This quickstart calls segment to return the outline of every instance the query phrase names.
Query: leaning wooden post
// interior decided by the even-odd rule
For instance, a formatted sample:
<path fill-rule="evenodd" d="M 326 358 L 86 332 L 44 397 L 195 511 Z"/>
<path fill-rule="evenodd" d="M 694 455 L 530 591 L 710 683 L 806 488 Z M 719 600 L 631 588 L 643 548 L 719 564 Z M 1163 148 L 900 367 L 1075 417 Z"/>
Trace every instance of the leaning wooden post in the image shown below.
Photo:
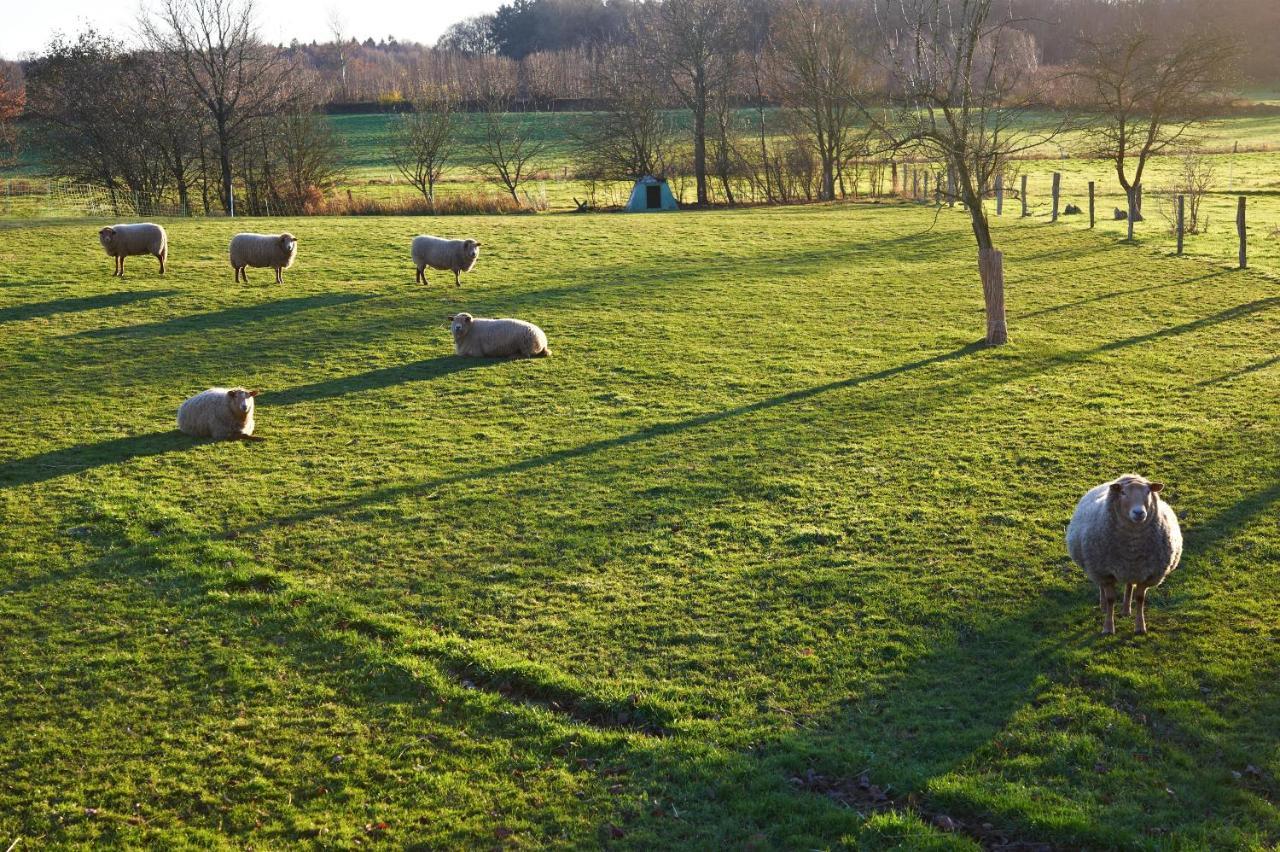
<path fill-rule="evenodd" d="M 1185 216 L 1185 195 L 1179 194 L 1177 200 L 1177 255 L 1182 256 L 1184 248 Z"/>
<path fill-rule="evenodd" d="M 1061 176 L 1061 172 L 1054 172 L 1052 183 L 1052 215 L 1051 222 L 1057 222 L 1059 215 L 1059 206 L 1060 194 Z"/>
<path fill-rule="evenodd" d="M 997 175 L 995 179 L 996 209 L 996 216 L 1002 215 L 1003 203 L 1003 175 Z"/>
<path fill-rule="evenodd" d="M 1026 174 L 1021 175 L 1021 217 L 1028 217 L 1027 183 L 1028 179 Z"/>
<path fill-rule="evenodd" d="M 1090 181 L 1088 185 L 1089 193 L 1089 228 L 1092 229 L 1095 227 L 1095 181 Z"/>
<path fill-rule="evenodd" d="M 947 193 L 948 205 L 954 207 L 955 201 L 955 192 L 956 178 L 953 166 L 948 166 L 947 173 Z"/>
<path fill-rule="evenodd" d="M 1246 222 L 1246 196 L 1240 196 L 1238 200 L 1237 223 L 1237 228 L 1239 239 L 1239 269 L 1247 269 L 1247 245 Z"/>

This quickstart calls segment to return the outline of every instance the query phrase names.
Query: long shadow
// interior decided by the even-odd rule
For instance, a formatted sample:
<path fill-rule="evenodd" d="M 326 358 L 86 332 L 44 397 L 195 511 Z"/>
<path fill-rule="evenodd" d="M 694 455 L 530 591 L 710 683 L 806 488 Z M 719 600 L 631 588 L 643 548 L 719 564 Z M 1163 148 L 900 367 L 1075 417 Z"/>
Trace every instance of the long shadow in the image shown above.
<path fill-rule="evenodd" d="M 1260 371 L 1280 363 L 1280 355 L 1268 359 L 1222 375 L 1196 383 L 1195 387 L 1204 387 L 1224 383 L 1234 379 Z"/>
<path fill-rule="evenodd" d="M 82 336 L 97 338 L 149 338 L 182 334 L 191 331 L 229 328 L 251 324 L 301 311 L 344 305 L 375 298 L 372 294 L 325 293 L 277 300 L 248 306 L 233 307 L 206 313 L 180 316 L 156 322 L 85 331 Z"/>
<path fill-rule="evenodd" d="M 404 383 L 432 380 L 458 372 L 502 363 L 501 359 L 480 359 L 455 356 L 442 356 L 416 362 L 377 369 L 354 375 L 344 376 L 278 391 L 261 394 L 258 403 L 263 406 L 286 406 L 338 397 L 353 393 L 383 388 Z"/>
<path fill-rule="evenodd" d="M 97 467 L 125 462 L 132 459 L 153 456 L 188 448 L 196 441 L 174 430 L 164 432 L 155 432 L 94 443 L 77 445 L 0 463 L 0 489 L 6 489 L 82 472 Z"/>
<path fill-rule="evenodd" d="M 379 490 L 347 500 L 322 505 L 287 516 L 275 518 L 267 523 L 283 525 L 300 522 L 324 515 L 338 513 L 400 494 L 551 466 L 560 462 L 612 449 L 650 441 L 687 430 L 801 401 L 815 396 L 879 381 L 922 368 L 951 361 L 986 348 L 984 343 L 976 342 L 948 352 L 871 373 L 785 393 L 747 404 L 680 420 L 654 424 L 629 433 L 599 440 L 511 463 L 470 471 L 425 482 Z"/>
<path fill-rule="evenodd" d="M 1104 352 L 1200 330 L 1204 328 L 1257 314 L 1280 306 L 1280 295 L 1257 300 L 1228 308 L 1211 315 L 1177 325 L 1108 343 L 1098 347 L 1097 352 Z"/>
<path fill-rule="evenodd" d="M 59 314 L 115 307 L 149 299 L 166 297 L 179 292 L 175 290 L 143 290 L 139 291 L 120 291 L 91 296 L 58 299 L 36 303 L 20 304 L 5 308 L 0 308 L 0 324 L 22 321 Z"/>
<path fill-rule="evenodd" d="M 1027 313 L 1016 315 L 1016 319 L 1027 319 L 1041 316 L 1085 305 L 1122 297 L 1128 295 L 1150 292 L 1156 290 L 1186 285 L 1212 278 L 1225 274 L 1224 270 L 1198 276 L 1180 281 L 1113 291 L 1040 309 Z"/>
<path fill-rule="evenodd" d="M 1211 518 L 1200 522 L 1184 532 L 1185 543 L 1184 558 L 1200 556 L 1233 534 L 1252 520 L 1272 508 L 1280 499 L 1280 480 L 1269 487 L 1246 496 Z"/>
<path fill-rule="evenodd" d="M 651 440 L 729 419 L 748 415 L 835 391 L 852 388 L 893 377 L 928 366 L 948 362 L 986 348 L 980 341 L 948 352 L 867 374 L 788 392 L 751 403 L 676 421 L 654 424 L 635 431 L 519 461 L 412 484 L 379 489 L 354 498 L 321 505 L 276 519 L 269 523 L 284 524 L 297 523 L 328 514 L 337 514 L 382 500 L 453 484 L 537 469 L 575 458 Z M 956 399 L 1000 383 L 1040 374 L 1060 366 L 1080 363 L 1100 354 L 1201 329 L 1247 316 L 1280 304 L 1279 296 L 1238 305 L 1190 322 L 1102 344 L 1091 349 L 1046 357 L 1021 368 L 1007 369 L 1000 365 L 986 376 L 969 376 L 965 387 L 938 393 L 939 399 Z"/>

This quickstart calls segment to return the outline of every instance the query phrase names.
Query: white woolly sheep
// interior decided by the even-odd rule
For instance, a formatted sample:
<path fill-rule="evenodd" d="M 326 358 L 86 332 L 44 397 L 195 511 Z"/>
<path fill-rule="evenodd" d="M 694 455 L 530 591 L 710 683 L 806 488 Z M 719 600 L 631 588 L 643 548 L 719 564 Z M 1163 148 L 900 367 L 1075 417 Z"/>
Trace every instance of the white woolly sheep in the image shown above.
<path fill-rule="evenodd" d="M 460 273 L 471 271 L 477 261 L 481 244 L 473 239 L 460 240 L 443 238 L 427 235 L 419 235 L 412 240 L 411 249 L 412 257 L 417 271 L 414 283 L 426 284 L 425 268 L 429 265 L 432 269 L 453 271 L 455 277 L 455 286 L 460 286 Z"/>
<path fill-rule="evenodd" d="M 152 255 L 159 259 L 160 275 L 164 275 L 167 256 L 167 233 L 162 226 L 152 223 L 137 223 L 135 224 L 118 224 L 100 229 L 99 239 L 107 255 L 115 259 L 115 269 L 112 275 L 123 277 L 125 258 L 129 256 Z"/>
<path fill-rule="evenodd" d="M 1136 603 L 1135 629 L 1138 634 L 1146 633 L 1145 600 L 1147 589 L 1158 585 L 1178 566 L 1182 551 L 1182 536 L 1175 512 L 1158 496 L 1164 485 L 1133 474 L 1126 474 L 1112 481 L 1098 485 L 1086 493 L 1077 506 L 1067 530 L 1067 545 L 1070 556 L 1099 588 L 1099 601 L 1104 614 L 1103 634 L 1114 633 L 1114 607 L 1117 583 L 1124 585 L 1124 614 L 1128 616 Z"/>
<path fill-rule="evenodd" d="M 221 388 L 210 388 L 187 399 L 178 409 L 177 424 L 180 431 L 194 437 L 221 440 L 263 440 L 254 435 L 254 399 L 260 391 L 238 387 L 233 389 Z"/>
<path fill-rule="evenodd" d="M 282 283 L 282 270 L 291 267 L 296 256 L 298 239 L 288 233 L 273 235 L 250 233 L 239 233 L 231 239 L 229 251 L 230 263 L 236 273 L 236 281 L 247 281 L 246 267 L 271 268 L 275 270 L 276 284 Z"/>
<path fill-rule="evenodd" d="M 496 358 L 546 357 L 550 355 L 545 334 L 539 327 L 522 320 L 507 318 L 475 318 L 467 313 L 460 313 L 449 317 L 456 354 L 465 357 Z"/>

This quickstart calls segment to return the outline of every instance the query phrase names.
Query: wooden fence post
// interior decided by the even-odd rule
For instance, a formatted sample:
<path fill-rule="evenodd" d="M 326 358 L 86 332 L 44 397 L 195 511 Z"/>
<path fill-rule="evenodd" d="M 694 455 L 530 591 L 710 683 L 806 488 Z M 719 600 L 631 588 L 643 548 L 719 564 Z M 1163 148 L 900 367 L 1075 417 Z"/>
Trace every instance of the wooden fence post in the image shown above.
<path fill-rule="evenodd" d="M 1059 215 L 1060 188 L 1061 182 L 1061 172 L 1054 172 L 1052 183 L 1052 215 L 1051 222 L 1057 222 Z"/>
<path fill-rule="evenodd" d="M 1003 175 L 997 175 L 995 179 L 996 209 L 996 216 L 1002 215 L 1003 203 Z"/>
<path fill-rule="evenodd" d="M 1246 222 L 1246 196 L 1240 196 L 1238 200 L 1237 223 L 1237 228 L 1239 239 L 1239 269 L 1247 269 L 1247 245 Z"/>
<path fill-rule="evenodd" d="M 1026 174 L 1021 175 L 1021 217 L 1028 217 L 1027 183 L 1028 178 Z"/>
<path fill-rule="evenodd" d="M 1179 194 L 1177 198 L 1177 255 L 1182 256 L 1184 248 L 1185 216 L 1185 195 Z"/>
<path fill-rule="evenodd" d="M 1095 181 L 1090 181 L 1088 185 L 1089 191 L 1089 228 L 1092 229 L 1095 227 Z"/>

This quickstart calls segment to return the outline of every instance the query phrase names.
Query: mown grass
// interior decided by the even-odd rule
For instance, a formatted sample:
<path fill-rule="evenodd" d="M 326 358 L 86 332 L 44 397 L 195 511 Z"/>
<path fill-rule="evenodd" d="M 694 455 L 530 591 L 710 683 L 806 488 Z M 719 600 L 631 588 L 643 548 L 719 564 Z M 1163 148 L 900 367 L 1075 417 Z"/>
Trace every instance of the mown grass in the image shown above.
<path fill-rule="evenodd" d="M 118 282 L 83 222 L 16 223 L 0 230 L 0 387 L 11 413 L 0 440 L 0 840 L 23 845 L 557 847 L 970 848 L 998 837 L 1068 848 L 1266 848 L 1277 843 L 1280 500 L 1280 293 L 1274 280 L 1034 221 L 1002 222 L 1013 346 L 980 348 L 981 300 L 965 217 L 902 205 L 832 206 L 650 215 L 451 219 L 486 246 L 464 286 L 413 286 L 406 244 L 421 220 L 170 221 L 171 274 L 137 258 Z M 1100 638 L 1096 596 L 1064 554 L 1063 527 L 1084 488 L 1127 469 L 1162 478 L 1188 538 L 1183 566 L 1152 598 L 1149 635 Z M 465 362 L 453 357 L 442 318 L 458 310 L 531 318 L 547 330 L 555 356 L 532 362 Z M 260 386 L 257 444 L 199 443 L 173 432 L 174 409 L 187 394 L 217 382 Z M 229 233 L 250 226 L 297 233 L 301 256 L 280 288 L 263 272 L 236 286 L 222 257 Z"/>

